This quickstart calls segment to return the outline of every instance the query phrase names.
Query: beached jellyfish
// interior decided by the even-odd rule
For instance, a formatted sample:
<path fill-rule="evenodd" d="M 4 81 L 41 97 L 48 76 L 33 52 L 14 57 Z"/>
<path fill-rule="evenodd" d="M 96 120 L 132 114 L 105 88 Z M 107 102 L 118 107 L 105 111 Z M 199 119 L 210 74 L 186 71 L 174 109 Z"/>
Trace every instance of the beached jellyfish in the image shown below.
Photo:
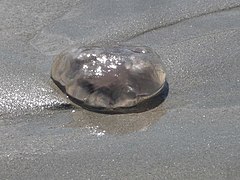
<path fill-rule="evenodd" d="M 51 72 L 51 78 L 60 89 L 76 104 L 88 109 L 103 112 L 113 113 L 118 112 L 124 113 L 131 109 L 137 109 L 138 105 L 142 105 L 146 106 L 146 109 L 150 109 L 149 101 L 155 99 L 160 94 L 165 93 L 163 97 L 164 99 L 167 94 L 163 89 L 166 85 L 165 77 L 166 75 L 161 65 L 159 56 L 148 47 L 142 46 L 118 45 L 113 46 L 99 47 L 88 47 L 72 48 L 64 51 L 56 56 L 53 62 Z"/>

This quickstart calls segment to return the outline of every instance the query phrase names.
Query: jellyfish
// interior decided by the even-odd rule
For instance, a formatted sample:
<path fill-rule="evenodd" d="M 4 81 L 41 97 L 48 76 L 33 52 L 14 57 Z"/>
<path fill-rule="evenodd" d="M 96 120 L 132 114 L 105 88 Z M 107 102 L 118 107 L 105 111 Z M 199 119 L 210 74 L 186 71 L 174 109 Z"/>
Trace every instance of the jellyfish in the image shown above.
<path fill-rule="evenodd" d="M 117 112 L 128 112 L 129 109 L 137 109 L 138 105 L 145 106 L 149 110 L 149 102 L 157 98 L 160 94 L 163 100 L 167 95 L 166 86 L 168 90 L 168 85 L 166 81 L 166 74 L 159 56 L 151 48 L 144 46 L 122 45 L 113 45 L 104 47 L 100 46 L 86 47 L 73 47 L 62 52 L 54 58 L 51 70 L 51 77 L 53 81 L 67 96 L 74 104 L 79 105 L 90 110 L 101 112 L 108 112 L 112 113 Z"/>

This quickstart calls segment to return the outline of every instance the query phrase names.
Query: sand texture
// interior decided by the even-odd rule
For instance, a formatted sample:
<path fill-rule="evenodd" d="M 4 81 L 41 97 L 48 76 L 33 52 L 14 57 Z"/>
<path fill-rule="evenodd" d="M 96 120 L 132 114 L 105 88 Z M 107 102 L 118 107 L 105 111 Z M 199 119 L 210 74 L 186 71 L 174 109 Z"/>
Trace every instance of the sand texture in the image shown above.
<path fill-rule="evenodd" d="M 64 0 L 60 1 L 54 0 L 26 0 L 22 1 L 12 0 L 0 0 L 0 60 L 1 64 L 0 75 L 0 179 L 185 179 L 240 179 L 240 0 L 173 0 L 169 1 L 157 0 L 134 0 L 130 1 L 120 0 Z M 169 88 L 168 98 L 159 106 L 149 111 L 139 113 L 115 115 L 108 115 L 96 113 L 72 106 L 68 100 L 59 92 L 50 79 L 50 71 L 53 57 L 64 49 L 73 45 L 88 46 L 114 43 L 119 42 L 149 46 L 157 52 L 165 66 Z"/>

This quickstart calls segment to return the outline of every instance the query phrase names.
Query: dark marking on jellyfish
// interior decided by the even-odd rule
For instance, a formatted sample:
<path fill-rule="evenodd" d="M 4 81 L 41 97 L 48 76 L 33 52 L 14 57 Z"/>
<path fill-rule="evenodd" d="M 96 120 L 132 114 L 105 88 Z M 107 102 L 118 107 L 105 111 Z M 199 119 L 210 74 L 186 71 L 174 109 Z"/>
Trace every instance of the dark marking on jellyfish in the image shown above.
<path fill-rule="evenodd" d="M 95 91 L 95 88 L 93 84 L 87 81 L 83 81 L 79 82 L 79 85 L 89 93 L 91 94 L 92 93 Z"/>
<path fill-rule="evenodd" d="M 158 106 L 165 100 L 168 95 L 169 89 L 169 85 L 167 81 L 166 80 L 161 90 L 155 95 L 141 102 L 134 106 L 130 107 L 124 107 L 112 109 L 100 107 L 95 107 L 86 105 L 84 102 L 73 97 L 69 96 L 69 99 L 76 104 L 78 104 L 85 109 L 89 110 L 94 111 L 105 114 L 118 114 L 135 113 L 139 113 L 156 108 Z"/>
<path fill-rule="evenodd" d="M 106 108 L 102 107 L 95 107 L 87 105 L 87 104 L 80 100 L 73 97 L 66 93 L 66 91 L 65 87 L 60 84 L 60 83 L 56 81 L 52 78 L 52 79 L 54 82 L 60 89 L 63 93 L 67 94 L 70 100 L 74 103 L 78 105 L 87 110 L 93 111 L 104 114 L 120 114 L 135 113 L 139 113 L 156 108 L 158 106 L 165 100 L 168 95 L 169 91 L 169 85 L 167 81 L 165 81 L 161 90 L 155 95 L 141 102 L 134 106 L 124 108 L 124 107 L 113 109 Z M 68 105 L 64 108 L 68 108 L 67 109 L 72 107 L 72 105 Z M 105 89 L 101 89 L 100 92 L 106 93 L 107 92 L 103 90 Z M 63 108 L 65 106 L 64 104 Z"/>

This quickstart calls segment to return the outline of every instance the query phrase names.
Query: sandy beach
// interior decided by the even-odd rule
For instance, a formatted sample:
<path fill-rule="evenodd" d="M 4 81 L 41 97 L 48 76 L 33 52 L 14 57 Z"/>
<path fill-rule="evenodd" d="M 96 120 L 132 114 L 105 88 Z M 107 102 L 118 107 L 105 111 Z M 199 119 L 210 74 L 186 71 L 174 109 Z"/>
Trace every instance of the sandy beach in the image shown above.
<path fill-rule="evenodd" d="M 0 179 L 185 179 L 240 179 L 240 0 L 215 0 L 211 1 L 199 0 L 148 0 L 119 1 L 109 0 L 98 1 L 94 0 L 52 0 L 48 1 L 26 0 L 20 2 L 16 0 L 1 0 L 0 5 L 0 60 L 1 64 L 0 77 Z M 74 45 L 85 46 L 111 44 L 117 42 L 149 46 L 157 52 L 166 69 L 169 86 L 169 93 L 167 99 L 159 106 L 149 111 L 138 113 L 109 115 L 92 112 L 73 106 L 56 88 L 49 77 L 53 57 L 64 49 Z"/>

